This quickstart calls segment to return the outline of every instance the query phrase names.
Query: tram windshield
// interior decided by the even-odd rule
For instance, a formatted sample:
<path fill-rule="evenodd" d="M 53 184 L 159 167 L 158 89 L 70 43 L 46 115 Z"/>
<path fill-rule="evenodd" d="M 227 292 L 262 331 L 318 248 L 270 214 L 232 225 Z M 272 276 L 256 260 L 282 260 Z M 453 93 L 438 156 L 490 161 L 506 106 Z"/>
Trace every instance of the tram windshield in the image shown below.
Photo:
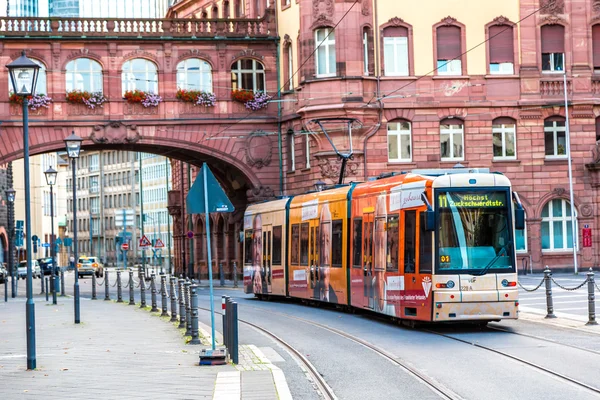
<path fill-rule="evenodd" d="M 508 191 L 436 191 L 437 197 L 437 207 L 439 214 L 438 244 L 439 248 L 437 268 L 437 273 L 461 273 L 479 275 L 488 272 L 514 272 L 513 243 L 508 200 Z"/>

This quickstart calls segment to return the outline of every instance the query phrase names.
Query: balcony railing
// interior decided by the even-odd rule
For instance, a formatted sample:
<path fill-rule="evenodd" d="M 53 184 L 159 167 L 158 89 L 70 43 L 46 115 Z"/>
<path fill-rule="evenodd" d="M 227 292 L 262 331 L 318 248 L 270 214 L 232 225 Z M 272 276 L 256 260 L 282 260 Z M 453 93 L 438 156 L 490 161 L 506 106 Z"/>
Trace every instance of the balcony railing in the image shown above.
<path fill-rule="evenodd" d="M 256 19 L 125 19 L 103 18 L 46 18 L 24 17 L 0 17 L 0 36 L 9 37 L 44 37 L 48 36 L 59 37 L 95 37 L 99 36 L 122 37 L 171 37 L 175 38 L 214 37 L 276 37 L 274 11 L 270 8 L 263 17 Z"/>
<path fill-rule="evenodd" d="M 561 78 L 551 79 L 547 78 L 540 80 L 540 94 L 543 96 L 564 96 L 564 84 L 562 76 Z M 572 94 L 572 83 L 569 79 L 567 82 L 567 88 L 568 94 Z"/>

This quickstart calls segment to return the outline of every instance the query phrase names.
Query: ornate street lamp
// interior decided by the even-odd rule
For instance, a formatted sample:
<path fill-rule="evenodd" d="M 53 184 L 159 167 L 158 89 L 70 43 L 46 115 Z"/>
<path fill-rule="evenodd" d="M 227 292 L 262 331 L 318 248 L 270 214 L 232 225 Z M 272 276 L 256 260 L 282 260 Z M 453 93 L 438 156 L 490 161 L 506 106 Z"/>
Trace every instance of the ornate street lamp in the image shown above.
<path fill-rule="evenodd" d="M 321 191 L 326 187 L 326 183 L 320 180 L 318 180 L 314 185 L 316 191 L 320 192 Z"/>
<path fill-rule="evenodd" d="M 8 251 L 8 266 L 11 276 L 11 298 L 15 298 L 17 289 L 16 269 L 14 263 L 14 236 L 15 232 L 14 227 L 14 203 L 16 195 L 16 191 L 12 188 L 5 191 L 8 203 L 8 238 L 9 242 Z M 12 178 L 9 179 L 12 181 Z"/>
<path fill-rule="evenodd" d="M 25 56 L 25 51 L 23 51 L 21 56 L 16 60 L 6 66 L 8 68 L 11 82 L 14 93 L 22 98 L 23 112 L 23 140 L 25 187 L 25 219 L 27 258 L 27 282 L 26 286 L 27 290 L 26 314 L 27 350 L 27 369 L 36 369 L 35 328 L 35 308 L 33 300 L 32 277 L 32 255 L 30 193 L 30 176 L 29 169 L 30 165 L 29 156 L 28 127 L 28 97 L 34 96 L 40 66 Z"/>
<path fill-rule="evenodd" d="M 68 156 L 71 161 L 72 177 L 73 203 L 73 255 L 75 263 L 74 303 L 75 321 L 76 325 L 80 323 L 80 301 L 78 275 L 77 265 L 78 257 L 78 240 L 77 235 L 78 231 L 77 220 L 77 201 L 76 194 L 77 190 L 76 179 L 76 161 L 79 157 L 81 146 L 83 139 L 76 135 L 73 131 L 72 134 L 64 140 Z"/>
<path fill-rule="evenodd" d="M 57 171 L 51 167 L 43 173 L 45 174 L 46 182 L 50 187 L 51 229 L 51 240 L 50 238 L 52 264 L 51 277 L 51 283 L 53 300 L 53 304 L 57 304 L 57 294 L 58 272 L 56 262 L 56 255 L 54 225 L 54 206 L 53 187 L 56 183 L 57 177 Z"/>

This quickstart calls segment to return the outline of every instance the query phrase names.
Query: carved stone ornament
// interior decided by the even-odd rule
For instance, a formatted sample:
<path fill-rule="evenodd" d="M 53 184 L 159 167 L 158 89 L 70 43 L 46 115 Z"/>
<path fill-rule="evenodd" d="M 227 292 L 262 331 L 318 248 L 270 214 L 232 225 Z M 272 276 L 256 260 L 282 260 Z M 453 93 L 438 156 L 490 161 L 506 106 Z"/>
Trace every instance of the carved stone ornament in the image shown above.
<path fill-rule="evenodd" d="M 210 55 L 208 53 L 202 52 L 197 49 L 193 49 L 183 52 L 178 56 L 177 61 L 181 61 L 187 58 L 201 58 L 207 61 L 211 64 L 212 64 L 212 60 Z"/>
<path fill-rule="evenodd" d="M 584 217 L 591 217 L 593 214 L 593 209 L 592 205 L 588 204 L 584 204 L 586 205 L 581 206 L 580 211 L 581 209 L 581 215 Z"/>
<path fill-rule="evenodd" d="M 329 17 L 332 17 L 334 13 L 334 0 L 313 0 L 313 18 L 317 19 L 322 13 Z"/>
<path fill-rule="evenodd" d="M 311 29 L 314 29 L 318 27 L 334 27 L 335 23 L 329 18 L 324 14 L 320 14 L 315 20 L 312 26 L 311 25 Z"/>
<path fill-rule="evenodd" d="M 543 25 L 552 25 L 559 24 L 566 25 L 567 23 L 565 19 L 557 15 L 553 14 L 549 14 L 540 19 L 540 24 Z"/>
<path fill-rule="evenodd" d="M 581 105 L 573 105 L 572 112 L 572 117 L 575 118 L 595 118 L 593 107 L 595 107 L 591 104 L 583 104 Z"/>
<path fill-rule="evenodd" d="M 332 179 L 337 181 L 339 178 L 341 170 L 342 160 L 336 157 L 329 157 L 327 158 L 322 158 L 319 165 L 321 172 L 321 177 Z M 345 177 L 356 176 L 359 165 L 359 163 L 355 161 L 349 161 L 346 165 L 345 172 Z"/>
<path fill-rule="evenodd" d="M 511 21 L 506 17 L 501 15 L 495 18 L 494 18 L 493 22 L 497 25 L 513 25 Z"/>
<path fill-rule="evenodd" d="M 388 26 L 392 26 L 396 27 L 403 26 L 404 20 L 398 17 L 392 17 L 388 22 Z"/>
<path fill-rule="evenodd" d="M 284 47 L 289 46 L 293 43 L 292 42 L 291 37 L 287 34 L 285 34 L 284 37 L 283 45 Z"/>
<path fill-rule="evenodd" d="M 91 58 L 97 60 L 101 60 L 102 58 L 101 56 L 95 53 L 89 51 L 88 49 L 82 48 L 82 49 L 75 51 L 74 51 L 68 55 L 67 60 L 68 61 L 76 59 L 83 57 L 87 58 Z"/>
<path fill-rule="evenodd" d="M 564 0 L 541 0 L 540 3 L 541 9 L 539 14 L 551 14 L 555 15 L 564 13 Z"/>
<path fill-rule="evenodd" d="M 248 165 L 257 169 L 260 169 L 271 164 L 270 163 L 272 158 L 272 146 L 271 141 L 265 132 L 261 130 L 257 130 L 250 134 L 246 142 L 246 160 Z"/>
<path fill-rule="evenodd" d="M 445 25 L 454 25 L 457 21 L 456 19 L 450 16 L 448 16 L 444 18 L 440 21 Z"/>
<path fill-rule="evenodd" d="M 154 62 L 158 64 L 158 59 L 156 55 L 146 51 L 139 49 L 128 53 L 123 56 L 123 60 L 127 60 L 141 57 L 153 60 Z"/>
<path fill-rule="evenodd" d="M 600 0 L 593 0 L 592 8 L 595 13 L 600 13 Z"/>
<path fill-rule="evenodd" d="M 554 188 L 552 192 L 558 196 L 563 196 L 565 194 L 566 190 L 563 188 Z"/>
<path fill-rule="evenodd" d="M 369 16 L 371 12 L 370 8 L 371 4 L 371 0 L 362 0 L 361 11 L 362 15 L 365 16 Z"/>
<path fill-rule="evenodd" d="M 264 57 L 252 49 L 245 49 L 241 51 L 236 55 L 232 56 L 232 60 L 235 60 L 240 58 L 251 57 L 257 58 L 262 60 L 265 58 Z"/>
<path fill-rule="evenodd" d="M 89 138 L 96 144 L 127 144 L 139 142 L 140 136 L 136 125 L 126 125 L 121 122 L 112 121 L 105 125 L 95 125 Z"/>
<path fill-rule="evenodd" d="M 247 190 L 246 194 L 249 202 L 255 202 L 262 201 L 271 199 L 275 197 L 273 190 L 269 187 L 259 186 L 261 187 L 255 187 L 251 189 Z"/>

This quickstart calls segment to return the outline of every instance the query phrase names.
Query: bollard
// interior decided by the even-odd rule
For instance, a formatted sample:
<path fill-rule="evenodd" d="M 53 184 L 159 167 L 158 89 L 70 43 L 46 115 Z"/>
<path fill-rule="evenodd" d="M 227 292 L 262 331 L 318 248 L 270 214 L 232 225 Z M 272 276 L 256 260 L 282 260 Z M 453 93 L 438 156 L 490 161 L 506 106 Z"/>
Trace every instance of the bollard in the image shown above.
<path fill-rule="evenodd" d="M 547 310 L 547 314 L 545 318 L 557 318 L 554 314 L 552 295 L 551 280 L 551 272 L 547 265 L 544 271 L 544 276 L 546 292 Z"/>
<path fill-rule="evenodd" d="M 190 294 L 190 290 L 191 282 L 187 281 L 184 284 L 184 296 L 185 304 L 186 320 L 186 324 L 185 329 L 186 327 L 185 335 L 190 337 L 191 333 L 191 318 L 190 297 L 189 299 Z"/>
<path fill-rule="evenodd" d="M 118 297 L 117 301 L 118 303 L 122 303 L 123 302 L 122 293 L 121 270 L 117 270 L 117 291 Z"/>
<path fill-rule="evenodd" d="M 50 287 L 50 291 L 54 296 L 55 292 L 54 287 L 55 289 L 54 282 L 54 272 L 52 269 L 50 275 L 49 279 Z M 6 277 L 5 280 L 6 282 Z"/>
<path fill-rule="evenodd" d="M 48 277 L 44 277 L 43 281 L 44 281 L 45 281 L 45 289 L 46 301 L 50 300 L 49 299 L 49 295 L 48 291 L 49 287 L 49 282 Z"/>
<path fill-rule="evenodd" d="M 161 316 L 169 316 L 168 311 L 168 307 L 167 303 L 168 301 L 167 296 L 166 281 L 166 277 L 163 271 L 160 273 L 161 279 L 161 297 L 162 309 Z"/>
<path fill-rule="evenodd" d="M 233 317 L 232 308 L 232 304 L 233 302 L 231 298 L 227 298 L 226 305 L 226 324 L 228 328 L 227 331 L 227 336 L 225 339 L 226 348 L 230 351 L 230 356 L 231 358 L 231 353 L 233 341 L 233 335 L 232 337 L 233 331 L 233 326 L 232 315 Z"/>
<path fill-rule="evenodd" d="M 231 320 L 232 324 L 231 323 L 232 337 L 232 347 L 230 353 L 232 356 L 232 360 L 234 364 L 239 364 L 238 339 L 238 311 L 237 306 L 238 306 L 237 302 L 232 302 L 232 316 Z"/>
<path fill-rule="evenodd" d="M 141 301 L 140 308 L 145 308 L 146 306 L 146 292 L 145 281 L 143 278 L 143 276 L 140 276 L 140 291 Z"/>
<path fill-rule="evenodd" d="M 143 279 L 142 274 L 142 267 L 140 266 L 138 266 L 138 278 L 139 280 Z"/>
<path fill-rule="evenodd" d="M 155 279 L 155 275 L 153 272 L 151 275 L 151 303 L 152 305 L 151 312 L 156 312 L 158 311 L 157 304 L 157 295 Z"/>
<path fill-rule="evenodd" d="M 53 304 L 56 305 L 57 303 L 58 282 L 58 278 L 56 268 L 53 268 L 52 273 L 52 285 L 53 291 L 52 289 Z"/>
<path fill-rule="evenodd" d="M 191 334 L 192 338 L 189 344 L 202 344 L 199 338 L 198 319 L 198 298 L 197 293 L 198 285 L 194 284 L 190 286 L 191 320 Z"/>
<path fill-rule="evenodd" d="M 224 344 L 227 348 L 227 340 L 226 342 L 227 334 L 227 328 L 226 311 L 227 313 L 226 307 L 229 296 L 223 295 L 222 296 L 222 331 Z"/>
<path fill-rule="evenodd" d="M 179 304 L 180 322 L 178 328 L 185 328 L 186 326 L 186 313 L 185 309 L 184 288 L 184 282 L 183 278 L 178 280 L 179 286 L 179 292 L 178 290 L 179 296 Z"/>
<path fill-rule="evenodd" d="M 64 271 L 61 267 L 61 275 L 60 279 L 61 289 L 61 296 L 65 296 L 65 282 L 64 275 Z"/>
<path fill-rule="evenodd" d="M 44 286 L 44 277 L 43 273 L 40 272 L 40 277 L 41 289 L 40 294 L 44 294 L 45 293 Z M 32 277 L 35 278 L 35 276 Z M 32 267 L 33 269 L 33 266 Z"/>
<path fill-rule="evenodd" d="M 94 273 L 92 276 L 92 296 L 91 300 L 97 300 L 97 296 L 96 285 L 97 284 L 96 280 L 96 276 Z"/>
<path fill-rule="evenodd" d="M 175 290 L 176 278 L 172 276 L 170 278 L 170 285 L 171 307 L 171 317 L 170 322 L 176 322 L 178 318 L 177 317 L 177 298 Z"/>
<path fill-rule="evenodd" d="M 105 271 L 104 275 L 105 289 L 105 297 L 104 301 L 110 301 L 109 282 L 109 271 Z"/>
<path fill-rule="evenodd" d="M 219 271 L 220 281 L 220 285 L 222 288 L 225 284 L 225 279 L 223 265 L 222 261 L 220 261 L 219 264 Z"/>
<path fill-rule="evenodd" d="M 237 263 L 235 260 L 233 263 L 233 287 L 236 288 L 238 287 L 238 282 L 237 267 Z"/>
<path fill-rule="evenodd" d="M 134 274 L 133 270 L 130 269 L 129 272 L 129 297 L 130 295 L 129 305 L 135 305 L 134 292 L 134 283 L 133 274 Z"/>
<path fill-rule="evenodd" d="M 595 307 L 595 290 L 594 273 L 591 266 L 587 274 L 588 280 L 588 321 L 585 325 L 598 325 L 596 320 Z"/>

